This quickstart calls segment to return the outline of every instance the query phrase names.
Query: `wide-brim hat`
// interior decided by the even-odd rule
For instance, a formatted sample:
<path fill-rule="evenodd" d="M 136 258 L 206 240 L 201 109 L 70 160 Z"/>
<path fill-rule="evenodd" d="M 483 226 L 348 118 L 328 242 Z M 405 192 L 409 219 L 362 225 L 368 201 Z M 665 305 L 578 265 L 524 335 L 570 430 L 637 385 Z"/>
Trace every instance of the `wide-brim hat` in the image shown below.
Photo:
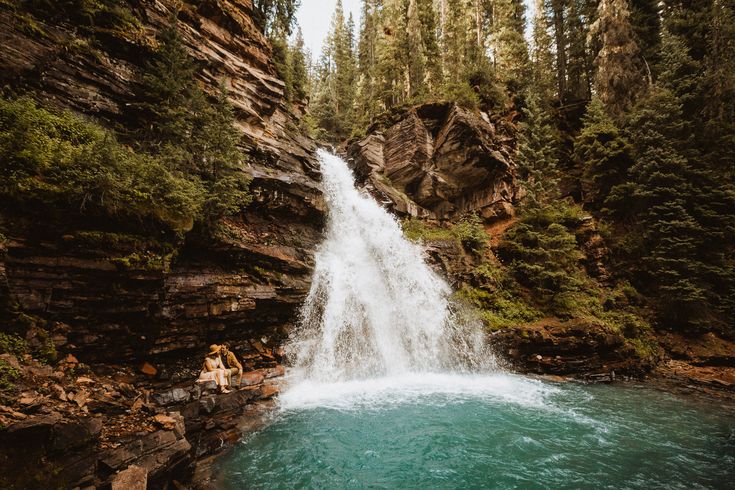
<path fill-rule="evenodd" d="M 216 344 L 212 344 L 211 346 L 210 344 L 210 353 L 209 351 L 208 355 L 213 355 L 219 353 L 222 347 Z"/>

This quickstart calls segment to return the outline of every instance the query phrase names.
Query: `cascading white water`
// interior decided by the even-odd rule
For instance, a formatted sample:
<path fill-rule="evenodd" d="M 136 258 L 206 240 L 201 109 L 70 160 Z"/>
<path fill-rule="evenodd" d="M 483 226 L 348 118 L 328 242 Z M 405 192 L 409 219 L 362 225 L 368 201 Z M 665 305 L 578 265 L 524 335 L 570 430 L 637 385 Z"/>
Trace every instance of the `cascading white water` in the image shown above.
<path fill-rule="evenodd" d="M 287 353 L 302 378 L 317 381 L 345 381 L 406 374 L 479 371 L 493 364 L 493 358 L 486 348 L 481 328 L 477 323 L 458 322 L 450 301 L 451 289 L 423 260 L 423 248 L 404 239 L 399 223 L 369 196 L 356 189 L 352 173 L 343 159 L 321 150 L 319 154 L 328 211 L 326 236 L 317 251 L 312 286 L 303 308 L 299 327 L 286 346 Z"/>

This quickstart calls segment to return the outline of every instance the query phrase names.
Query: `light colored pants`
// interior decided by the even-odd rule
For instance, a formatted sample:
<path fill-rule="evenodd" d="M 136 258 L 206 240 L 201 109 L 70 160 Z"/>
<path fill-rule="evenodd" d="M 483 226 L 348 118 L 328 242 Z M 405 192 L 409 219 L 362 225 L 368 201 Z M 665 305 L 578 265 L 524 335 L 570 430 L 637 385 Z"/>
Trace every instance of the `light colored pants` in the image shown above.
<path fill-rule="evenodd" d="M 217 369 L 208 372 L 204 371 L 201 372 L 197 382 L 201 383 L 209 381 L 215 381 L 218 386 L 228 386 L 230 374 L 228 369 Z"/>

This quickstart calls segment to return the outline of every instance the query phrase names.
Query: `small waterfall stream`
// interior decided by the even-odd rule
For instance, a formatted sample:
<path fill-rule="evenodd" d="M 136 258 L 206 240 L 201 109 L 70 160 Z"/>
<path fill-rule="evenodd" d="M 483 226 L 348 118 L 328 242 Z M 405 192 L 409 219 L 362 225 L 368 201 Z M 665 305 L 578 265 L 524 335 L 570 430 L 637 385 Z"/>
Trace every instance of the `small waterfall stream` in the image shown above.
<path fill-rule="evenodd" d="M 458 321 L 450 302 L 451 288 L 424 261 L 422 248 L 404 238 L 399 223 L 371 197 L 356 189 L 352 172 L 342 158 L 321 150 L 319 154 L 328 211 L 325 239 L 317 251 L 312 286 L 302 311 L 300 327 L 285 348 L 301 378 L 323 381 L 345 381 L 417 373 L 478 372 L 493 366 L 493 358 L 486 347 L 480 323 Z"/>

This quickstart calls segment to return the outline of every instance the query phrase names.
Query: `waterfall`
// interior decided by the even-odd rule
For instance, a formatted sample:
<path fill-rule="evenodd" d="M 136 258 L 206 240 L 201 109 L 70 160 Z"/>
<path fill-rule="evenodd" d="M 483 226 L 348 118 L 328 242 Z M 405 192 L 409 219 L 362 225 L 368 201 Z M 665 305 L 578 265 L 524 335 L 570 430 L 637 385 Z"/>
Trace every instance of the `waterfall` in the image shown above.
<path fill-rule="evenodd" d="M 451 302 L 451 287 L 426 264 L 422 247 L 404 238 L 400 224 L 371 197 L 356 188 L 351 171 L 342 159 L 325 151 L 318 151 L 328 212 L 325 238 L 316 252 L 312 285 L 301 312 L 300 324 L 285 347 L 296 372 L 308 379 L 326 381 L 349 381 L 410 373 L 477 372 L 493 364 L 492 357 L 485 345 L 480 322 L 459 321 Z"/>

